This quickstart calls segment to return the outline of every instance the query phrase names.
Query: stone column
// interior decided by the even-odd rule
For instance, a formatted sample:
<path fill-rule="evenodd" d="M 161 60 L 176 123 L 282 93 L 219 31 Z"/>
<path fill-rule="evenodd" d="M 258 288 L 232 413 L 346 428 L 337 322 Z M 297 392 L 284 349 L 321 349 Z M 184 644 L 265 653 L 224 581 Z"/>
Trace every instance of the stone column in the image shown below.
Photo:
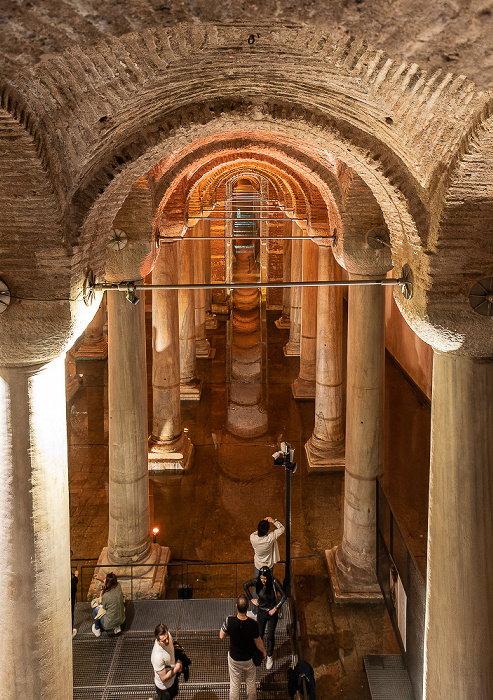
<path fill-rule="evenodd" d="M 344 410 L 343 341 L 343 304 L 342 287 L 320 286 L 318 290 L 317 301 L 317 345 L 316 368 L 315 421 L 313 434 L 305 446 L 308 463 L 310 469 L 335 471 L 344 467 L 345 415 Z M 333 280 L 338 278 L 337 267 L 330 246 L 320 246 L 318 253 L 318 280 Z"/>
<path fill-rule="evenodd" d="M 152 434 L 149 440 L 149 469 L 153 471 L 182 471 L 190 468 L 193 448 L 189 439 L 182 429 L 180 403 L 179 323 L 178 318 L 178 292 L 174 290 L 154 290 L 153 295 L 152 326 L 153 348 L 153 369 L 152 373 L 153 393 L 153 421 Z M 172 243 L 162 244 L 153 273 L 153 284 L 176 284 L 178 275 L 177 243 Z"/>
<path fill-rule="evenodd" d="M 349 315 L 348 324 L 347 395 L 345 492 L 344 499 L 344 531 L 342 543 L 327 553 L 331 582 L 336 600 L 362 602 L 382 597 L 376 577 L 376 478 L 382 472 L 383 460 L 384 348 L 385 288 L 381 286 L 349 286 L 348 303 Z"/>
<path fill-rule="evenodd" d="M 291 282 L 291 240 L 287 237 L 291 235 L 291 229 L 292 223 L 289 221 L 285 223 L 284 230 L 284 234 L 286 237 L 283 241 L 283 282 Z M 275 321 L 276 327 L 279 329 L 285 329 L 290 328 L 290 310 L 291 288 L 287 287 L 283 287 L 282 306 L 282 313 L 280 318 Z"/>
<path fill-rule="evenodd" d="M 313 400 L 315 396 L 316 372 L 316 344 L 317 322 L 317 287 L 302 287 L 302 311 L 300 353 L 300 368 L 299 375 L 292 386 L 293 397 L 297 400 Z M 303 268 L 302 277 L 303 281 L 312 281 L 317 279 L 318 271 L 318 245 L 308 239 L 303 241 Z"/>
<path fill-rule="evenodd" d="M 70 544 L 64 356 L 46 364 L 0 369 L 0 400 L 2 407 L 2 428 L 0 434 L 0 461 L 2 473 L 2 486 L 0 494 L 0 523 L 2 535 L 0 546 L 0 580 L 4 609 L 0 622 L 2 661 L 0 665 L 0 697 L 24 700 L 65 700 L 72 697 L 72 633 L 70 599 Z"/>
<path fill-rule="evenodd" d="M 209 224 L 206 228 L 208 238 L 203 241 L 204 249 L 204 277 L 206 284 L 211 284 L 212 279 L 211 268 L 211 241 L 209 237 L 211 235 L 210 222 L 209 220 Z M 216 317 L 212 311 L 212 288 L 205 291 L 206 328 L 208 330 L 218 328 L 218 322 Z"/>
<path fill-rule="evenodd" d="M 211 359 L 215 356 L 215 350 L 211 348 L 210 344 L 206 337 L 206 294 L 205 290 L 195 290 L 195 321 L 196 343 L 196 356 L 200 358 Z M 206 284 L 205 263 L 205 250 L 204 241 L 199 239 L 203 236 L 209 236 L 210 228 L 210 220 L 200 220 L 193 229 L 193 234 L 196 239 L 193 244 L 194 255 L 195 281 L 198 284 Z"/>
<path fill-rule="evenodd" d="M 74 355 L 76 359 L 93 360 L 102 360 L 107 358 L 108 351 L 107 342 L 104 333 L 104 327 L 106 312 L 106 298 L 104 295 L 101 303 L 94 317 L 87 327 L 84 333 L 84 340 L 77 350 Z"/>
<path fill-rule="evenodd" d="M 185 400 L 201 400 L 201 383 L 196 374 L 195 305 L 195 291 L 191 289 L 178 291 L 179 337 L 180 377 L 180 399 Z M 179 273 L 180 284 L 194 284 L 194 247 L 194 242 L 184 240 L 179 243 Z"/>
<path fill-rule="evenodd" d="M 424 700 L 452 698 L 456 700 L 488 700 L 493 697 L 493 518 L 492 514 L 493 494 L 493 362 L 491 358 L 475 358 L 435 352 L 433 373 L 429 513 L 428 533 L 424 684 Z"/>
<path fill-rule="evenodd" d="M 288 342 L 284 349 L 285 356 L 300 356 L 301 318 L 301 287 L 291 287 L 290 300 L 290 333 Z M 296 239 L 291 242 L 291 278 L 292 282 L 302 281 L 302 240 Z M 293 223 L 293 234 L 297 236 L 301 235 L 301 230 L 297 225 Z"/>
<path fill-rule="evenodd" d="M 147 387 L 145 333 L 145 312 L 144 303 L 132 305 L 121 292 L 110 292 L 108 296 L 108 343 L 109 347 L 108 370 L 109 440 L 109 518 L 108 561 L 120 564 L 136 562 L 146 558 L 151 548 L 149 526 L 147 449 Z"/>

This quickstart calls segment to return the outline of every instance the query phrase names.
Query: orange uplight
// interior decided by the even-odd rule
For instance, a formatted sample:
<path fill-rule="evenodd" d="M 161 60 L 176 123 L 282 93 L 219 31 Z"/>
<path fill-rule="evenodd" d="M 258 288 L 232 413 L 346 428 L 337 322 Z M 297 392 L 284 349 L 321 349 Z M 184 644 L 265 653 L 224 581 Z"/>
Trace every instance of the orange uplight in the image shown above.
<path fill-rule="evenodd" d="M 159 534 L 159 530 L 160 531 L 158 527 L 154 527 L 152 530 L 153 535 L 156 536 L 156 535 Z"/>

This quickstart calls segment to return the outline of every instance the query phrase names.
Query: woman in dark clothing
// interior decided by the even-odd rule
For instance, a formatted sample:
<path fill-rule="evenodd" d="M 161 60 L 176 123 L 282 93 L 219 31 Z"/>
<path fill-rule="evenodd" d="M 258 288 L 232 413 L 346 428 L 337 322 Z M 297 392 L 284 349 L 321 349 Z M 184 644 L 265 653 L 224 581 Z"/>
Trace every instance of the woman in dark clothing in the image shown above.
<path fill-rule="evenodd" d="M 260 569 L 258 578 L 251 579 L 243 584 L 246 595 L 253 605 L 258 606 L 257 620 L 259 628 L 260 636 L 262 638 L 267 627 L 267 650 L 266 669 L 269 670 L 273 667 L 273 661 L 272 657 L 275 644 L 275 631 L 278 620 L 278 610 L 286 600 L 286 596 L 280 583 L 272 574 L 269 567 L 265 566 Z M 255 587 L 255 599 L 252 595 L 250 588 Z M 278 594 L 281 596 L 278 601 Z"/>

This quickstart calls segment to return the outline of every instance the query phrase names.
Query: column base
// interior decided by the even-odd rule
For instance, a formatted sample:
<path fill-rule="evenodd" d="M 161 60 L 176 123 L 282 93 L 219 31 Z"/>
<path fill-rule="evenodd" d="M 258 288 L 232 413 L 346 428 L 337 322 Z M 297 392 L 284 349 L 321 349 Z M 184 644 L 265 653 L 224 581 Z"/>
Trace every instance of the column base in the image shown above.
<path fill-rule="evenodd" d="M 309 471 L 316 471 L 339 472 L 344 471 L 345 465 L 345 444 L 334 447 L 328 445 L 323 450 L 316 448 L 311 437 L 305 445 L 305 451 L 307 459 Z"/>
<path fill-rule="evenodd" d="M 105 360 L 108 355 L 108 347 L 106 339 L 102 338 L 99 342 L 89 343 L 84 342 L 79 346 L 78 350 L 74 353 L 74 357 L 79 360 Z"/>
<path fill-rule="evenodd" d="M 326 550 L 326 559 L 329 572 L 329 577 L 335 603 L 359 603 L 363 604 L 383 602 L 383 596 L 380 587 L 375 577 L 373 581 L 357 577 L 351 577 L 340 570 L 337 564 L 336 557 L 337 546 L 330 550 Z"/>
<path fill-rule="evenodd" d="M 196 341 L 196 357 L 200 359 L 213 359 L 216 353 L 216 349 L 212 348 L 208 340 L 203 341 Z"/>
<path fill-rule="evenodd" d="M 98 576 L 103 577 L 112 570 L 116 575 L 124 593 L 134 600 L 152 600 L 164 597 L 167 571 L 167 565 L 170 560 L 170 548 L 153 543 L 149 552 L 143 561 L 136 562 L 134 566 L 117 566 L 110 560 L 107 546 L 102 550 L 95 571 Z M 93 578 L 88 593 L 89 600 L 100 593 L 102 583 Z"/>
<path fill-rule="evenodd" d="M 289 317 L 281 316 L 280 318 L 275 321 L 275 324 L 278 329 L 289 329 L 290 327 L 290 321 Z"/>
<path fill-rule="evenodd" d="M 288 341 L 288 343 L 283 347 L 283 351 L 285 356 L 300 356 L 300 342 L 296 342 Z"/>
<path fill-rule="evenodd" d="M 315 400 L 315 396 L 316 384 L 315 380 L 309 381 L 299 377 L 292 383 L 292 393 L 295 400 L 302 401 L 308 401 Z"/>
<path fill-rule="evenodd" d="M 206 329 L 210 330 L 213 329 L 217 329 L 218 327 L 218 322 L 217 318 L 213 315 L 212 314 L 206 316 Z"/>
<path fill-rule="evenodd" d="M 226 302 L 214 303 L 212 305 L 212 312 L 214 313 L 227 315 L 230 311 L 230 305 L 229 301 L 224 301 Z"/>
<path fill-rule="evenodd" d="M 194 450 L 193 445 L 188 437 L 184 433 L 181 438 L 172 444 L 160 444 L 153 441 L 152 438 L 149 439 L 148 470 L 154 474 L 168 472 L 185 472 L 191 469 Z"/>
<path fill-rule="evenodd" d="M 200 401 L 201 397 L 202 387 L 202 382 L 196 378 L 190 382 L 180 383 L 180 400 L 195 401 Z"/>

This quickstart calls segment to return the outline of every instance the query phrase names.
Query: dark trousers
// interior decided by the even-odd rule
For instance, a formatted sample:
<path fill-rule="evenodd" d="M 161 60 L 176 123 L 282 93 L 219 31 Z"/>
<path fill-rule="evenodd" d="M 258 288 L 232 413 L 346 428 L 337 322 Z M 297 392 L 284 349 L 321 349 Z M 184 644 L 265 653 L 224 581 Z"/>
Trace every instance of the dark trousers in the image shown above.
<path fill-rule="evenodd" d="M 178 692 L 178 677 L 175 677 L 175 681 L 171 687 L 167 689 L 160 689 L 156 686 L 155 686 L 157 694 L 157 700 L 173 700 Z"/>
<path fill-rule="evenodd" d="M 278 621 L 278 612 L 271 616 L 268 612 L 258 608 L 257 621 L 259 627 L 260 637 L 263 638 L 265 630 L 267 630 L 266 648 L 267 656 L 272 656 L 275 644 L 275 631 Z"/>

